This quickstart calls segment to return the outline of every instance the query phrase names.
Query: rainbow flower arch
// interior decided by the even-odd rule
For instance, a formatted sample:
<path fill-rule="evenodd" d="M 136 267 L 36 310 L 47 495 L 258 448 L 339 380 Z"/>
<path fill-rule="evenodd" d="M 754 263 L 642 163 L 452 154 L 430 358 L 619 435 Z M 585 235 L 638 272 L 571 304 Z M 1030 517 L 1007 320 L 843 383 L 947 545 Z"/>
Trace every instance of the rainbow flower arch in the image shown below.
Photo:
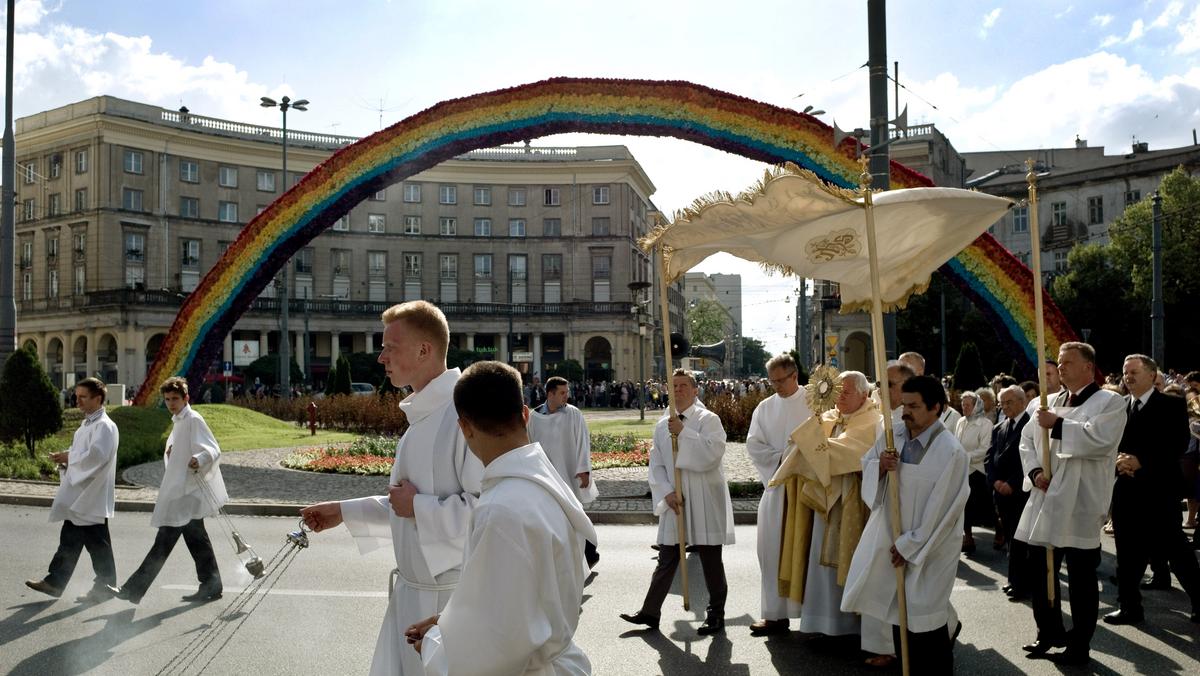
<path fill-rule="evenodd" d="M 221 354 L 224 338 L 288 259 L 369 195 L 465 152 L 554 134 L 575 132 L 668 137 L 687 140 L 774 165 L 787 161 L 809 170 L 835 186 L 854 187 L 859 172 L 852 138 L 833 147 L 833 129 L 812 116 L 683 81 L 558 78 L 442 102 L 338 151 L 249 222 L 184 303 L 134 399 L 143 406 L 156 400 L 157 385 L 171 375 L 181 375 L 198 387 L 207 366 Z M 1039 361 L 1033 343 L 1032 278 L 1029 270 L 986 233 L 941 269 L 988 314 L 1013 353 L 1028 367 Z M 1047 294 L 1047 348 L 1056 352 L 1058 344 L 1075 336 Z M 929 179 L 893 161 L 890 168 L 892 185 L 899 187 L 931 186 Z"/>

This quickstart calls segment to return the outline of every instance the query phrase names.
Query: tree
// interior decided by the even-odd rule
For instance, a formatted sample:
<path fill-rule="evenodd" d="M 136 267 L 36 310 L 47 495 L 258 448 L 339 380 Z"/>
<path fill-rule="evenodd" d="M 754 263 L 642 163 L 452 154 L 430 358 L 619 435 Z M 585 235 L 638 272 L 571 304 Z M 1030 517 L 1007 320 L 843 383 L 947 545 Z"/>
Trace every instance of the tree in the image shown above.
<path fill-rule="evenodd" d="M 791 355 L 797 366 L 797 376 L 799 385 L 805 386 L 809 383 L 810 375 L 807 371 L 803 362 L 800 358 L 799 354 L 795 349 L 787 350 L 787 354 Z"/>
<path fill-rule="evenodd" d="M 50 381 L 33 351 L 29 349 L 18 349 L 6 360 L 0 379 L 0 442 L 23 441 L 31 457 L 36 459 L 35 448 L 36 442 L 59 431 L 62 426 L 62 405 L 59 393 Z"/>
<path fill-rule="evenodd" d="M 272 386 L 278 382 L 279 355 L 264 355 L 246 366 L 243 374 L 247 382 L 252 383 L 257 376 L 265 385 Z M 304 382 L 304 375 L 296 361 L 291 359 L 291 382 L 296 383 Z"/>
<path fill-rule="evenodd" d="M 741 340 L 742 358 L 742 368 L 739 376 L 765 375 L 766 371 L 765 364 L 771 357 L 763 342 L 755 338 L 743 336 Z"/>
<path fill-rule="evenodd" d="M 382 364 L 378 362 L 376 353 L 352 353 L 347 356 L 350 368 L 350 374 L 352 382 L 367 382 L 378 387 L 386 377 L 386 372 Z"/>
<path fill-rule="evenodd" d="M 546 369 L 545 374 L 546 378 L 557 376 L 565 378 L 570 382 L 583 382 L 584 378 L 584 370 L 581 364 L 577 360 L 571 359 L 567 359 L 552 366 Z"/>
<path fill-rule="evenodd" d="M 727 313 L 721 304 L 712 300 L 702 299 L 695 302 L 687 311 L 686 320 L 689 330 L 690 341 L 694 345 L 712 344 L 721 340 L 725 334 L 725 320 Z"/>
<path fill-rule="evenodd" d="M 1135 321 L 1114 321 L 1114 318 L 1130 318 L 1144 315 L 1148 307 L 1134 296 L 1130 288 L 1130 274 L 1117 268 L 1113 248 L 1099 244 L 1085 244 L 1072 248 L 1068 255 L 1068 271 L 1054 279 L 1050 289 L 1055 302 L 1076 330 L 1089 329 L 1088 341 L 1096 348 L 1098 366 L 1102 371 L 1113 372 L 1119 369 L 1125 354 L 1137 351 L 1142 343 L 1141 331 L 1142 323 Z"/>
<path fill-rule="evenodd" d="M 341 394 L 350 395 L 352 390 L 351 385 L 351 366 L 346 354 L 341 354 L 338 359 L 333 377 L 331 378 L 332 386 L 330 394 L 336 395 Z"/>
<path fill-rule="evenodd" d="M 988 380 L 984 372 L 978 349 L 973 342 L 965 342 L 959 352 L 955 367 L 953 382 L 953 387 L 959 391 L 974 390 L 988 383 Z"/>

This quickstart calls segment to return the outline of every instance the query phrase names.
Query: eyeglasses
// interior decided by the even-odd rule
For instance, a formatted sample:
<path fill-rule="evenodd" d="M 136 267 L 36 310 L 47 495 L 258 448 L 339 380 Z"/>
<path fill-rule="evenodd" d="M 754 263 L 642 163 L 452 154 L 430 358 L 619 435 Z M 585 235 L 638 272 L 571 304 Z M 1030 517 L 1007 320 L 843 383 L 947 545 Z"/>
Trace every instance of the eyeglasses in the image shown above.
<path fill-rule="evenodd" d="M 771 384 L 776 386 L 784 382 L 793 377 L 797 375 L 797 371 L 793 371 L 780 378 L 776 379 L 770 378 L 768 379 Z"/>

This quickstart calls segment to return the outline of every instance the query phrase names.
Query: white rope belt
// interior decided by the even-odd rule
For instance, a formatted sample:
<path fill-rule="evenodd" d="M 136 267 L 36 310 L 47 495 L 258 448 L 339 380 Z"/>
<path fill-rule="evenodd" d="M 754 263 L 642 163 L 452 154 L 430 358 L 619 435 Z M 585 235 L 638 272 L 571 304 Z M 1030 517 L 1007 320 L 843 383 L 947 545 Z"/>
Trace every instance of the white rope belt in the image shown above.
<path fill-rule="evenodd" d="M 397 579 L 401 580 L 408 587 L 421 591 L 432 591 L 436 592 L 447 591 L 453 591 L 457 586 L 457 581 L 448 583 L 424 583 L 408 580 L 397 567 L 390 572 L 388 592 L 391 599 Z"/>

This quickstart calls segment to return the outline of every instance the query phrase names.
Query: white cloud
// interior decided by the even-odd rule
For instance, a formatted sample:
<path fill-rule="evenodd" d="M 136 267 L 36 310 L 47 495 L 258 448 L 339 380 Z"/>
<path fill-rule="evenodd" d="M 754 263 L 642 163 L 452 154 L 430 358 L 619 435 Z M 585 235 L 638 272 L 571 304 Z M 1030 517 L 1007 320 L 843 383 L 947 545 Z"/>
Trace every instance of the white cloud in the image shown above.
<path fill-rule="evenodd" d="M 1150 24 L 1149 28 L 1164 28 L 1169 26 L 1181 13 L 1183 9 L 1184 3 L 1180 1 L 1176 0 L 1169 3 L 1155 20 Z"/>
<path fill-rule="evenodd" d="M 1054 17 L 1056 20 L 1061 19 L 1072 13 L 1074 7 L 1073 5 L 1069 5 L 1061 11 L 1055 14 Z"/>
<path fill-rule="evenodd" d="M 1200 4 L 1198 4 L 1187 18 L 1179 23 L 1177 30 L 1180 36 L 1180 40 L 1175 46 L 1173 52 L 1178 55 L 1189 54 L 1200 51 Z"/>
<path fill-rule="evenodd" d="M 1102 28 L 1106 27 L 1110 24 L 1114 17 L 1110 14 L 1106 14 L 1102 15 L 1092 16 L 1091 23 Z"/>
<path fill-rule="evenodd" d="M 986 37 L 989 31 L 995 24 L 1002 12 L 1002 8 L 998 7 L 984 15 L 980 32 L 981 37 Z"/>
<path fill-rule="evenodd" d="M 1143 19 L 1136 19 L 1131 26 L 1130 30 L 1124 41 L 1127 44 L 1141 38 L 1145 32 L 1145 25 Z"/>
<path fill-rule="evenodd" d="M 47 10 L 42 0 L 20 0 L 16 3 L 15 12 L 15 30 L 23 30 L 31 28 L 39 24 L 44 17 L 49 13 L 58 11 L 59 6 Z M 0 12 L 1 15 L 6 12 Z"/>

